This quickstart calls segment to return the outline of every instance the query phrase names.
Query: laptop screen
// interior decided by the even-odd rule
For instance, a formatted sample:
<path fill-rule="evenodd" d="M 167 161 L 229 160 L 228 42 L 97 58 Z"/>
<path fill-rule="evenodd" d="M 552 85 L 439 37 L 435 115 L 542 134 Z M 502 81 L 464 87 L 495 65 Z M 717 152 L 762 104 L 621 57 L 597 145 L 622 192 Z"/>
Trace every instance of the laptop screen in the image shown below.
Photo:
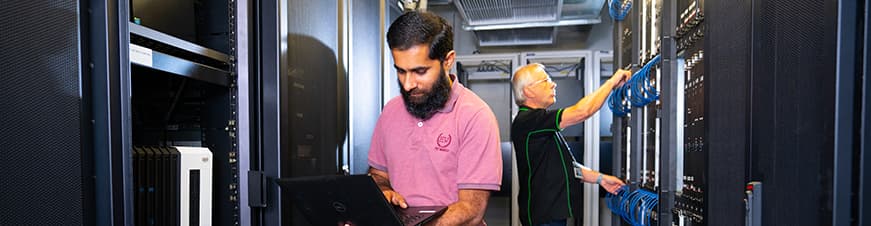
<path fill-rule="evenodd" d="M 278 179 L 277 182 L 285 193 L 285 197 L 289 197 L 312 225 L 343 225 L 366 226 L 370 225 L 377 226 L 397 226 L 401 225 L 397 216 L 393 211 L 393 206 L 388 203 L 380 190 L 371 178 L 366 175 L 353 175 L 349 176 L 326 176 L 304 177 L 284 179 Z"/>

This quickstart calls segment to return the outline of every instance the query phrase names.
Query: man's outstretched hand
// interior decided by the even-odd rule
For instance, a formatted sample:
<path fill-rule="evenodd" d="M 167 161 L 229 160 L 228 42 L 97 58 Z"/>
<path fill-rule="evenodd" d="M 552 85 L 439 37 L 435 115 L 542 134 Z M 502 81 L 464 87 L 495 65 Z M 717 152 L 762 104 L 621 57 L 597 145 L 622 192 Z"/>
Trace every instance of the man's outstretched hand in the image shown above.
<path fill-rule="evenodd" d="M 600 186 L 610 193 L 615 194 L 619 188 L 625 185 L 625 183 L 619 179 L 613 176 L 607 175 L 602 175 L 602 179 L 600 183 Z"/>

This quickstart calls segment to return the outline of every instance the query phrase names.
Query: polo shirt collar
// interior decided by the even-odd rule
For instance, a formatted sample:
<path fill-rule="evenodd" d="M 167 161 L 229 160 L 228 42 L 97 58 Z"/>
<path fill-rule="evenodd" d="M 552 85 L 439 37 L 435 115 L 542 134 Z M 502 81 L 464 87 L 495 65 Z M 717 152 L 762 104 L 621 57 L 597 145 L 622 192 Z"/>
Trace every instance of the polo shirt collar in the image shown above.
<path fill-rule="evenodd" d="M 450 78 L 452 82 L 450 93 L 450 99 L 446 102 L 444 107 L 438 110 L 438 112 L 445 113 L 447 113 L 452 112 L 460 95 L 461 89 L 465 87 L 459 83 L 458 79 L 456 79 L 456 75 L 452 74 L 450 74 Z"/>
<path fill-rule="evenodd" d="M 535 110 L 539 108 L 535 108 L 524 105 L 519 105 L 518 108 L 519 112 L 520 111 Z"/>

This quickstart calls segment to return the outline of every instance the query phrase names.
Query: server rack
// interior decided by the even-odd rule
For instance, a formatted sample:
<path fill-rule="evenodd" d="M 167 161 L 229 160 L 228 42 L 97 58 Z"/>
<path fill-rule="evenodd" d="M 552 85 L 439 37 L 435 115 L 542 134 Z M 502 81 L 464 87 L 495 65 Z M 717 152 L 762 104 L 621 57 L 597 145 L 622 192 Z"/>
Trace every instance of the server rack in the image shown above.
<path fill-rule="evenodd" d="M 659 92 L 659 99 L 643 106 L 632 108 L 625 117 L 614 116 L 612 127 L 615 143 L 612 153 L 612 164 L 614 175 L 626 181 L 628 186 L 628 191 L 644 190 L 656 192 L 661 191 L 663 180 L 669 177 L 661 173 L 664 169 L 662 154 L 671 154 L 665 150 L 668 134 L 666 128 L 670 128 L 666 119 L 669 105 L 675 99 L 669 96 L 669 82 L 674 81 L 667 72 L 665 62 L 673 62 L 669 60 L 663 60 L 661 65 L 652 63 L 655 56 L 665 57 L 666 52 L 662 46 L 668 46 L 668 42 L 661 38 L 669 32 L 662 29 L 663 21 L 667 20 L 668 14 L 663 9 L 670 1 L 644 0 L 621 2 L 622 5 L 631 4 L 631 8 L 623 19 L 617 22 L 615 28 L 615 41 L 616 63 L 618 68 L 629 69 L 636 72 L 642 69 L 647 64 L 651 64 L 649 83 Z M 611 225 L 622 225 L 620 217 L 612 217 Z M 651 217 L 656 225 L 656 217 L 663 214 L 659 212 Z"/>
<path fill-rule="evenodd" d="M 130 98 L 121 100 L 128 110 L 130 119 L 129 132 L 130 146 L 124 150 L 146 149 L 154 150 L 154 156 L 164 156 L 168 149 L 158 148 L 177 146 L 205 147 L 211 151 L 209 161 L 213 163 L 214 174 L 198 171 L 208 179 L 196 184 L 211 187 L 201 196 L 197 196 L 201 202 L 181 200 L 168 209 L 180 210 L 180 213 L 167 213 L 166 209 L 147 207 L 153 200 L 133 198 L 129 203 L 132 214 L 127 220 L 142 224 L 153 222 L 163 222 L 168 225 L 210 224 L 219 225 L 240 225 L 240 204 L 239 199 L 240 175 L 237 135 L 237 91 L 235 57 L 231 51 L 235 49 L 231 27 L 237 20 L 230 20 L 235 1 L 148 1 L 131 0 L 127 9 L 119 8 L 119 16 L 129 32 L 129 41 L 123 39 L 119 44 L 129 49 L 128 56 L 129 74 L 121 73 L 129 79 L 127 85 Z M 140 174 L 133 170 L 137 180 L 151 181 L 168 183 L 173 181 L 183 189 L 185 174 L 169 179 L 158 173 Z M 147 188 L 131 186 L 127 189 L 132 197 L 139 197 L 140 193 L 158 193 L 177 188 L 161 185 Z M 202 213 L 184 210 L 185 205 L 204 202 L 210 212 Z M 151 168 L 157 172 L 168 172 L 175 164 L 168 160 L 160 160 L 162 167 Z M 124 168 L 131 168 L 139 164 L 124 164 Z M 190 197 L 185 193 L 177 198 Z M 186 216 L 190 219 L 174 219 Z M 191 216 L 185 213 L 200 213 Z M 165 216 L 176 216 L 170 220 Z"/>
<path fill-rule="evenodd" d="M 661 5 L 661 19 L 655 19 L 657 1 L 632 1 L 641 17 L 630 16 L 615 27 L 615 46 L 621 66 L 643 63 L 657 49 L 672 65 L 663 64 L 658 82 L 661 86 L 663 106 L 656 114 L 664 126 L 676 126 L 683 129 L 653 128 L 644 125 L 655 118 L 637 116 L 642 110 L 633 110 L 627 127 L 624 120 L 615 120 L 617 136 L 628 134 L 630 138 L 621 137 L 615 153 L 629 150 L 628 159 L 614 160 L 615 165 L 629 163 L 629 167 L 615 166 L 615 170 L 626 170 L 630 183 L 649 188 L 650 176 L 658 175 L 653 184 L 660 196 L 659 210 L 655 216 L 659 225 L 740 225 L 744 214 L 744 184 L 759 180 L 766 186 L 761 195 L 763 224 L 849 224 L 857 219 L 855 213 L 845 213 L 845 207 L 858 205 L 857 201 L 847 202 L 843 195 L 860 193 L 855 186 L 850 190 L 848 175 L 855 175 L 861 170 L 854 166 L 861 155 L 855 141 L 857 126 L 842 124 L 852 116 L 843 114 L 862 105 L 853 98 L 858 87 L 832 77 L 815 75 L 840 73 L 838 78 L 856 81 L 861 73 L 850 73 L 856 64 L 866 59 L 853 51 L 857 45 L 867 45 L 854 23 L 868 16 L 856 14 L 851 2 L 819 2 L 799 1 L 726 3 L 714 1 L 685 0 L 665 1 Z M 639 156 L 649 162 L 651 157 L 642 151 L 649 149 L 651 135 L 648 131 L 660 133 L 658 169 L 653 175 L 635 160 Z M 805 196 L 818 201 L 821 206 L 797 209 L 786 207 L 801 205 L 795 196 Z M 657 28 L 646 22 L 661 20 L 660 43 L 647 41 Z M 818 175 L 819 180 L 803 180 L 783 172 L 798 172 L 802 175 Z M 626 50 L 632 41 L 639 42 L 639 50 Z M 833 170 L 837 175 L 834 180 L 824 174 Z M 644 37 L 634 39 L 628 38 L 639 33 Z M 827 150 L 837 148 L 836 155 Z M 670 183 L 668 176 L 678 177 Z M 667 106 L 670 99 L 677 105 Z"/>
<path fill-rule="evenodd" d="M 617 27 L 623 30 L 615 43 L 619 43 L 621 65 L 628 68 L 634 65 L 645 65 L 654 55 L 661 55 L 662 63 L 653 69 L 658 74 L 650 79 L 660 92 L 660 101 L 647 105 L 644 110 L 636 107 L 630 114 L 627 127 L 622 120 L 616 120 L 615 129 L 630 138 L 618 137 L 630 148 L 618 146 L 614 153 L 622 152 L 623 161 L 615 160 L 615 164 L 629 164 L 629 168 L 620 166 L 614 170 L 622 170 L 633 187 L 659 192 L 658 210 L 652 217 L 657 224 L 666 225 L 676 222 L 694 225 L 706 225 L 712 209 L 717 210 L 717 215 L 729 219 L 741 219 L 735 204 L 723 205 L 727 196 L 735 201 L 740 199 L 743 176 L 734 173 L 744 168 L 742 156 L 743 139 L 733 132 L 746 127 L 726 125 L 722 121 L 730 121 L 741 126 L 745 116 L 744 99 L 733 95 L 727 99 L 721 96 L 724 89 L 743 89 L 742 80 L 735 77 L 710 79 L 711 74 L 722 76 L 723 71 L 743 72 L 736 68 L 720 69 L 721 63 L 713 64 L 720 70 L 712 72 L 705 49 L 708 47 L 708 26 L 723 26 L 719 24 L 742 24 L 740 19 L 728 21 L 718 18 L 722 15 L 735 16 L 740 10 L 717 10 L 717 23 L 710 25 L 706 21 L 708 2 L 694 1 L 634 1 L 632 5 L 640 5 L 641 16 L 630 16 Z M 746 41 L 741 42 L 740 35 L 719 35 L 738 43 L 723 49 L 716 45 L 716 56 L 729 56 L 721 59 L 747 59 Z M 722 144 L 728 144 L 732 149 L 710 154 L 708 146 L 712 135 Z M 635 39 L 639 46 L 638 50 L 626 50 L 631 37 L 626 34 L 640 33 L 642 37 Z M 708 108 L 723 106 L 729 107 L 712 114 Z M 717 127 L 712 127 L 708 124 L 711 117 L 717 117 Z M 636 61 L 630 61 L 626 53 L 639 56 Z M 730 32 L 741 34 L 748 34 L 739 29 Z M 708 178 L 717 178 L 717 182 L 711 182 Z M 716 94 L 711 94 L 711 87 L 715 88 Z M 635 20 L 643 22 L 638 25 Z"/>

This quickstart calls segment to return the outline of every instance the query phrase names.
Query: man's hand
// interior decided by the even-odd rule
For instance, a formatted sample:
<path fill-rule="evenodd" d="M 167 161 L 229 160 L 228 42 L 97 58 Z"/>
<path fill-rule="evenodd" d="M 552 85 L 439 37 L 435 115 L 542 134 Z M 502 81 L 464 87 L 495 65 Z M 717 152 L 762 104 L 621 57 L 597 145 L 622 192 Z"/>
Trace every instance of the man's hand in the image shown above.
<path fill-rule="evenodd" d="M 607 175 L 602 174 L 602 179 L 600 183 L 599 182 L 600 186 L 610 193 L 615 194 L 619 188 L 625 185 L 625 183 L 619 179 L 613 176 Z"/>
<path fill-rule="evenodd" d="M 630 79 L 632 75 L 631 71 L 628 70 L 618 69 L 612 76 L 610 79 L 615 88 L 621 86 Z"/>
<path fill-rule="evenodd" d="M 408 206 L 403 196 L 402 196 L 397 192 L 393 190 L 390 184 L 389 177 L 387 172 L 370 167 L 368 171 L 371 177 L 381 190 L 387 201 L 394 205 L 399 206 L 402 208 L 407 208 Z"/>
<path fill-rule="evenodd" d="M 386 199 L 392 204 L 398 206 L 402 208 L 407 208 L 408 206 L 404 198 L 399 193 L 392 190 L 382 190 L 382 192 Z"/>

